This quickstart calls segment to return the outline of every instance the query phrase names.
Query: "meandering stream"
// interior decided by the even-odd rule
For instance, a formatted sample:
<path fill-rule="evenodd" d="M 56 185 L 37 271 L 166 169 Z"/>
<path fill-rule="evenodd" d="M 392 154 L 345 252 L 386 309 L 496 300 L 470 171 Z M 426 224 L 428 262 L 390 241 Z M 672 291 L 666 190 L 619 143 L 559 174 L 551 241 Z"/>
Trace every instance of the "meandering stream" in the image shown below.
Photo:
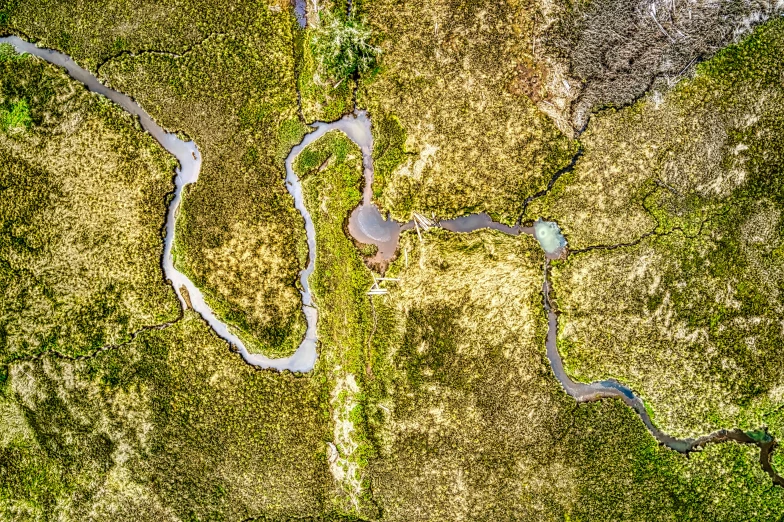
<path fill-rule="evenodd" d="M 286 160 L 286 186 L 304 220 L 309 251 L 307 267 L 300 274 L 303 309 L 307 322 L 307 329 L 303 341 L 291 357 L 275 359 L 248 352 L 241 340 L 215 315 L 196 286 L 173 266 L 172 251 L 175 235 L 175 222 L 184 186 L 197 182 L 202 160 L 194 141 L 182 141 L 176 134 L 165 131 L 129 96 L 109 88 L 63 53 L 38 47 L 15 36 L 0 38 L 0 43 L 10 44 L 19 52 L 37 56 L 50 63 L 64 68 L 71 77 L 85 85 L 89 90 L 105 96 L 139 119 L 142 127 L 179 161 L 175 179 L 175 192 L 167 210 L 162 267 L 166 278 L 170 280 L 183 307 L 190 306 L 204 318 L 219 336 L 235 346 L 248 363 L 257 367 L 304 372 L 312 371 L 317 358 L 317 330 L 318 312 L 314 305 L 308 281 L 315 268 L 316 240 L 314 224 L 304 203 L 301 183 L 293 169 L 293 162 L 302 150 L 328 132 L 336 129 L 347 135 L 362 150 L 365 179 L 362 204 L 353 211 L 349 219 L 349 231 L 357 241 L 378 246 L 378 259 L 389 260 L 396 253 L 400 231 L 417 226 L 412 222 L 402 224 L 384 218 L 372 201 L 373 164 L 372 159 L 373 142 L 370 118 L 362 110 L 331 123 L 317 122 L 299 145 L 293 148 Z M 510 226 L 495 222 L 486 214 L 477 214 L 432 223 L 449 231 L 464 233 L 489 228 L 511 235 L 528 234 L 536 238 L 545 253 L 543 284 L 543 301 L 548 320 L 546 351 L 553 372 L 567 393 L 579 402 L 593 401 L 605 398 L 619 398 L 636 412 L 652 435 L 662 444 L 681 453 L 690 453 L 709 443 L 731 440 L 759 446 L 761 464 L 777 485 L 784 486 L 784 481 L 773 469 L 769 460 L 777 442 L 764 432 L 748 433 L 739 430 L 723 430 L 695 439 L 678 439 L 661 432 L 652 422 L 643 402 L 631 389 L 613 380 L 585 383 L 575 382 L 566 374 L 557 345 L 557 312 L 552 304 L 549 277 L 550 260 L 567 256 L 566 242 L 556 223 L 538 220 L 531 226 Z M 187 300 L 183 295 L 183 287 L 187 292 Z"/>

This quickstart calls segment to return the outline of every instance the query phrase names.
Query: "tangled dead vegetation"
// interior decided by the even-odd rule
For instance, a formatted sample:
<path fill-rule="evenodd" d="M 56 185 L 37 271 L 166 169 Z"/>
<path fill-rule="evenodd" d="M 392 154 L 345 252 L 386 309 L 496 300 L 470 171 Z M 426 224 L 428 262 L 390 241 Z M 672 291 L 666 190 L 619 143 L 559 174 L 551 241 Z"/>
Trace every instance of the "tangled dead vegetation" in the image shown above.
<path fill-rule="evenodd" d="M 630 104 L 651 89 L 663 90 L 673 86 L 681 78 L 692 73 L 695 64 L 710 57 L 723 47 L 738 40 L 757 25 L 784 12 L 784 2 L 760 0 L 601 0 L 597 1 L 568 0 L 543 3 L 544 28 L 537 36 L 537 61 L 545 62 L 550 73 L 546 80 L 548 99 L 539 102 L 538 107 L 553 117 L 563 132 L 583 131 L 594 109 L 609 106 L 619 107 Z"/>

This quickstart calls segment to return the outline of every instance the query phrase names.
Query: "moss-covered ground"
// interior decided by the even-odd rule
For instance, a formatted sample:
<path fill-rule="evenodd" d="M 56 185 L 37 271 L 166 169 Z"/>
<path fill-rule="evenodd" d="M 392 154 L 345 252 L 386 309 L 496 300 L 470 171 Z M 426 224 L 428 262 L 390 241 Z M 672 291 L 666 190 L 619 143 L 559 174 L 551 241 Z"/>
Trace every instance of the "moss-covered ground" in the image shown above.
<path fill-rule="evenodd" d="M 68 0 L 55 2 L 39 1 L 1 0 L 0 5 L 0 30 L 22 33 L 38 40 L 46 47 L 60 49 L 72 56 L 85 68 L 93 70 L 110 58 L 125 54 L 136 54 L 146 51 L 183 53 L 213 34 L 230 32 L 241 27 L 251 28 L 264 11 L 287 14 L 290 8 L 287 2 L 246 1 L 238 2 L 199 0 L 178 1 L 172 0 L 145 0 L 137 2 L 117 2 L 103 1 L 86 3 L 78 0 Z"/>
<path fill-rule="evenodd" d="M 318 374 L 324 386 L 323 405 L 329 409 L 332 428 L 328 453 L 329 467 L 335 483 L 336 493 L 335 504 L 343 511 L 357 513 L 371 509 L 363 470 L 373 453 L 364 410 L 369 399 L 363 391 L 364 383 L 372 369 L 370 337 L 373 329 L 373 312 L 366 293 L 373 281 L 370 271 L 365 266 L 359 253 L 344 232 L 344 226 L 351 210 L 361 201 L 362 157 L 359 148 L 343 134 L 334 130 L 313 143 L 298 156 L 294 168 L 303 181 L 305 200 L 316 229 L 316 268 L 310 282 L 318 312 L 319 353 Z"/>
<path fill-rule="evenodd" d="M 696 234 L 702 222 L 736 204 L 764 197 L 774 198 L 779 191 L 780 139 L 782 83 L 779 76 L 783 64 L 781 51 L 784 41 L 782 22 L 778 20 L 763 27 L 740 44 L 723 50 L 713 59 L 700 65 L 696 77 L 683 81 L 665 95 L 654 93 L 628 109 L 604 111 L 592 120 L 588 130 L 580 137 L 585 150 L 573 171 L 563 176 L 548 197 L 537 200 L 529 206 L 529 216 L 543 215 L 558 220 L 573 249 L 632 242 L 651 230 L 666 232 L 680 226 L 689 234 Z"/>
<path fill-rule="evenodd" d="M 240 331 L 240 336 L 250 348 L 272 355 L 292 354 L 304 333 L 304 319 L 299 309 L 300 299 L 296 285 L 303 224 L 284 185 L 282 162 L 289 148 L 299 140 L 305 131 L 297 116 L 294 70 L 294 38 L 290 11 L 264 8 L 253 14 L 254 26 L 210 37 L 181 57 L 156 54 L 122 57 L 103 65 L 100 73 L 123 91 L 137 93 L 139 101 L 168 127 L 182 130 L 199 144 L 204 160 L 198 183 L 186 192 L 176 226 L 175 265 L 200 287 L 217 314 Z"/>
<path fill-rule="evenodd" d="M 537 210 L 558 220 L 571 245 L 579 249 L 593 245 L 636 244 L 614 249 L 601 248 L 572 254 L 555 272 L 555 288 L 562 315 L 560 342 L 570 371 L 581 380 L 612 376 L 630 385 L 646 400 L 657 424 L 670 434 L 695 436 L 724 427 L 751 429 L 767 426 L 781 437 L 784 379 L 779 362 L 782 354 L 782 209 L 784 191 L 782 144 L 784 88 L 781 81 L 784 23 L 777 21 L 767 24 L 737 46 L 729 47 L 698 68 L 698 74 L 662 97 L 651 96 L 627 110 L 603 114 L 594 120 L 585 135 L 585 152 L 575 169 Z"/>
<path fill-rule="evenodd" d="M 0 55 L 0 257 L 0 360 L 5 361 L 49 351 L 72 355 L 89 353 L 106 345 L 124 342 L 137 330 L 177 319 L 179 312 L 177 300 L 161 273 L 162 235 L 168 193 L 173 190 L 174 160 L 150 137 L 138 131 L 135 120 L 100 96 L 94 95 L 53 66 L 31 56 L 18 56 L 8 47 Z"/>
<path fill-rule="evenodd" d="M 404 237 L 406 252 L 390 270 L 400 281 L 387 283 L 390 294 L 370 302 L 364 293 L 372 278 L 342 231 L 346 211 L 359 199 L 359 150 L 335 132 L 305 151 L 298 162 L 321 247 L 313 288 L 320 310 L 321 353 L 316 372 L 309 378 L 256 370 L 244 364 L 191 313 L 165 330 L 145 332 L 130 344 L 75 363 L 51 357 L 12 365 L 0 401 L 3 422 L 0 491 L 3 512 L 15 519 L 116 520 L 283 520 L 310 516 L 317 520 L 558 520 L 771 520 L 783 509 L 784 495 L 759 468 L 755 449 L 734 444 L 716 445 L 688 459 L 657 445 L 634 413 L 617 400 L 578 406 L 560 390 L 544 355 L 545 318 L 540 309 L 541 253 L 531 237 L 512 238 L 491 231 L 465 236 L 436 232 L 425 235 L 423 244 L 411 233 Z"/>
<path fill-rule="evenodd" d="M 51 357 L 12 365 L 0 399 L 3 423 L 0 458 L 0 511 L 7 520 L 238 520 L 265 514 L 281 518 L 322 514 L 331 482 L 327 471 L 324 439 L 328 417 L 319 400 L 318 381 L 259 371 L 247 365 L 194 314 L 188 311 L 183 319 L 167 329 L 145 332 L 130 344 L 75 363 Z"/>
<path fill-rule="evenodd" d="M 351 75 L 347 77 L 333 78 L 324 70 L 320 70 L 318 51 L 315 44 L 319 31 L 330 20 L 344 21 L 347 16 L 347 9 L 343 2 L 319 1 L 319 12 L 309 8 L 309 21 L 307 27 L 301 32 L 297 41 L 298 58 L 297 86 L 300 97 L 301 115 L 308 124 L 317 121 L 333 121 L 354 110 L 354 91 L 357 86 L 357 75 Z"/>

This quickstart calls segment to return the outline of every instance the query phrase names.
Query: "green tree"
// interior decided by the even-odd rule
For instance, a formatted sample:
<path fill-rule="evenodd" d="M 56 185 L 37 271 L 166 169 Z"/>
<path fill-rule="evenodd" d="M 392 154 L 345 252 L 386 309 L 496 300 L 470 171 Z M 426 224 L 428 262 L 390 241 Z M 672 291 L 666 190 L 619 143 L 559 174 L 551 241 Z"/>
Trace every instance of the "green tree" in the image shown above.
<path fill-rule="evenodd" d="M 340 18 L 328 11 L 323 11 L 319 17 L 319 24 L 315 29 L 311 40 L 312 52 L 317 64 L 317 73 L 338 83 L 356 74 L 365 74 L 376 66 L 381 49 L 371 44 L 372 32 L 370 28 L 352 17 L 345 19 Z"/>

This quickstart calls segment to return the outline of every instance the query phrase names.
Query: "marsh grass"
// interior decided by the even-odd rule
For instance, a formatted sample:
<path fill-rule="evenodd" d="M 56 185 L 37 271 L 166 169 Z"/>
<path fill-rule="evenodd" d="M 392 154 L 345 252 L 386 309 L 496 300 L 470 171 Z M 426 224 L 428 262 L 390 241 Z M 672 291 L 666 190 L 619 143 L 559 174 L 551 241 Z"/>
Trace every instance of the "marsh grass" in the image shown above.
<path fill-rule="evenodd" d="M 322 121 L 334 121 L 353 110 L 353 92 L 356 87 L 356 79 L 354 74 L 338 78 L 336 81 L 320 62 L 316 49 L 316 40 L 319 36 L 318 30 L 308 26 L 299 36 L 297 41 L 298 63 L 297 85 L 300 98 L 300 109 L 303 117 L 307 122 Z M 329 15 L 337 20 L 341 23 L 336 15 Z"/>
<path fill-rule="evenodd" d="M 32 120 L 30 112 L 30 108 L 26 100 L 22 99 L 6 108 L 0 108 L 0 129 L 9 135 L 22 134 L 32 125 Z"/>
<path fill-rule="evenodd" d="M 408 250 L 408 264 L 401 255 L 388 272 L 402 281 L 388 296 L 374 300 L 389 347 L 374 360 L 375 386 L 385 390 L 375 408 L 374 439 L 379 449 L 367 468 L 375 501 L 384 511 L 384 520 L 433 520 L 662 520 L 681 519 L 706 520 L 742 518 L 749 509 L 759 518 L 772 517 L 781 508 L 784 497 L 759 467 L 757 449 L 732 444 L 712 446 L 688 459 L 656 444 L 635 413 L 618 400 L 576 405 L 557 384 L 544 353 L 546 318 L 541 309 L 541 251 L 531 237 L 512 238 L 489 230 L 467 235 L 433 230 L 424 235 L 424 244 L 412 233 L 403 234 L 402 247 Z"/>
<path fill-rule="evenodd" d="M 199 316 L 187 311 L 183 320 L 165 330 L 145 332 L 128 345 L 81 362 L 47 359 L 13 365 L 0 401 L 0 411 L 4 419 L 0 451 L 0 512 L 13 518 L 46 518 L 56 513 L 63 519 L 82 520 L 89 517 L 142 520 L 245 519 L 263 514 L 279 519 L 322 515 L 333 511 L 326 500 L 331 484 L 326 466 L 323 437 L 328 428 L 319 403 L 318 381 L 253 369 L 229 351 L 226 343 L 216 338 Z"/>
<path fill-rule="evenodd" d="M 303 258 L 304 235 L 301 220 L 284 185 L 283 159 L 305 131 L 297 113 L 296 70 L 298 31 L 290 3 L 274 0 L 267 2 L 145 2 L 138 4 L 103 2 L 92 4 L 64 3 L 48 6 L 30 1 L 8 5 L 8 29 L 37 37 L 42 44 L 62 50 L 114 87 L 133 96 L 165 129 L 183 132 L 198 144 L 204 160 L 199 182 L 186 190 L 178 219 L 174 254 L 176 264 L 201 290 L 220 318 L 229 323 L 251 350 L 277 356 L 291 355 L 298 345 L 305 329 L 296 282 Z"/>
<path fill-rule="evenodd" d="M 15 60 L 19 59 L 23 56 L 18 54 L 13 46 L 9 44 L 0 44 L 0 62 L 4 61 Z"/>
<path fill-rule="evenodd" d="M 610 107 L 620 108 L 633 103 L 651 90 L 666 91 L 683 78 L 691 77 L 697 63 L 708 59 L 726 46 L 735 43 L 758 25 L 781 14 L 782 6 L 761 1 L 729 0 L 718 5 L 708 2 L 611 0 L 592 2 L 559 1 L 548 3 L 544 11 L 543 23 L 538 24 L 535 62 L 549 72 L 545 80 L 548 98 L 540 107 L 562 123 L 564 129 L 584 129 L 594 111 Z"/>
<path fill-rule="evenodd" d="M 82 88 L 58 69 L 31 56 L 0 60 L 0 200 L 0 264 L 2 355 L 4 361 L 51 350 L 72 355 L 91 352 L 105 345 L 123 342 L 134 330 L 176 319 L 179 304 L 159 271 L 166 195 L 173 187 L 174 161 L 152 138 L 138 131 L 136 122 L 116 106 Z"/>
<path fill-rule="evenodd" d="M 100 70 L 105 78 L 121 90 L 132 93 L 166 128 L 181 129 L 199 145 L 204 161 L 198 182 L 185 191 L 177 223 L 174 253 L 176 266 L 198 286 L 220 318 L 231 325 L 251 351 L 282 357 L 294 353 L 306 329 L 296 282 L 302 261 L 303 223 L 284 184 L 283 160 L 292 146 L 300 141 L 306 129 L 297 118 L 297 95 L 295 85 L 295 36 L 291 11 L 264 8 L 252 17 L 252 26 L 235 26 L 231 31 L 205 39 L 181 57 L 157 54 L 126 55 L 106 63 Z"/>
<path fill-rule="evenodd" d="M 371 72 L 377 65 L 382 50 L 371 43 L 373 37 L 371 29 L 354 16 L 338 16 L 327 10 L 322 10 L 319 14 L 319 20 L 312 34 L 310 42 L 311 51 L 316 63 L 316 73 L 334 83 L 345 81 L 352 77 L 365 75 Z"/>
<path fill-rule="evenodd" d="M 52 3 L 5 0 L 0 3 L 0 26 L 5 30 L 35 36 L 44 46 L 58 49 L 73 57 L 83 66 L 92 71 L 109 58 L 128 53 L 137 54 L 147 51 L 160 51 L 181 54 L 212 35 L 246 29 L 252 31 L 257 22 L 269 13 L 286 19 L 287 25 L 296 23 L 287 2 L 245 2 L 198 0 L 189 0 L 185 2 L 146 0 L 134 3 L 103 0 L 91 4 L 69 1 Z"/>
<path fill-rule="evenodd" d="M 297 163 L 317 233 L 317 265 L 311 283 L 319 310 L 320 361 L 310 377 L 255 370 L 243 362 L 191 312 L 165 330 L 144 332 L 129 344 L 76 363 L 49 357 L 6 365 L 0 377 L 0 514 L 14 519 L 263 520 L 769 520 L 783 512 L 782 494 L 760 470 L 755 449 L 733 444 L 712 446 L 688 459 L 660 447 L 631 410 L 617 400 L 576 406 L 561 390 L 544 355 L 545 318 L 541 306 L 541 253 L 532 239 L 485 231 L 464 236 L 431 230 L 421 244 L 413 234 L 403 235 L 404 252 L 389 270 L 402 281 L 386 296 L 369 300 L 370 273 L 344 230 L 345 218 L 360 199 L 361 157 L 355 146 L 336 132 L 309 146 Z M 204 291 L 212 307 L 257 349 L 277 355 L 291 352 L 304 325 L 294 280 L 304 261 L 302 224 L 283 185 L 282 159 L 305 131 L 296 114 L 296 82 L 306 86 L 313 74 L 294 75 L 298 43 L 288 3 L 4 3 L 2 22 L 64 50 L 91 68 L 120 52 L 100 69 L 103 78 L 132 95 L 167 128 L 181 130 L 197 141 L 205 159 L 201 180 L 187 191 L 178 221 L 176 262 Z M 375 196 L 406 219 L 410 209 L 431 209 L 443 216 L 474 208 L 512 221 L 523 198 L 541 187 L 574 150 L 512 81 L 530 45 L 535 6 L 524 4 L 432 2 L 415 5 L 366 0 L 353 5 L 382 39 L 383 66 L 363 81 L 360 102 L 373 110 L 378 175 Z M 751 317 L 771 318 L 763 315 L 778 284 L 780 245 L 771 212 L 778 204 L 776 159 L 763 152 L 777 115 L 768 113 L 741 134 L 759 188 L 767 190 L 772 203 L 758 204 L 762 192 L 732 193 L 740 210 L 717 224 L 715 241 L 688 243 L 676 235 L 646 247 L 651 270 L 640 275 L 647 283 L 659 278 L 672 292 L 623 301 L 628 322 L 671 301 L 678 315 L 691 315 L 696 326 L 719 335 L 725 361 L 741 348 L 745 364 L 726 369 L 753 376 L 736 389 L 747 405 L 740 421 L 755 424 L 778 373 L 731 329 Z M 29 100 L 32 125 L 0 149 L 12 188 L 5 246 L 25 254 L 77 260 L 71 252 L 49 254 L 58 231 L 20 227 L 28 219 L 64 207 L 68 186 L 58 184 L 60 173 L 32 162 L 25 140 L 47 126 L 75 125 L 68 101 L 88 95 L 37 83 L 37 97 L 57 99 L 49 111 L 36 112 L 36 98 L 13 93 L 13 103 Z M 578 169 L 558 186 L 575 182 L 589 198 L 621 179 L 618 205 L 599 206 L 603 219 L 617 219 L 632 238 L 654 220 L 668 231 L 712 217 L 706 196 L 678 199 L 645 177 Z M 166 176 L 152 184 L 148 196 L 158 204 L 170 185 L 171 161 L 140 134 L 109 104 L 96 103 L 100 121 L 66 164 L 91 165 L 97 151 L 133 148 Z M 121 325 L 128 271 L 89 306 L 62 320 L 25 301 L 34 292 L 25 287 L 5 298 L 23 326 L 76 325 L 88 344 L 105 342 L 102 317 Z M 349 104 L 350 84 L 341 92 L 302 90 L 305 118 L 342 113 Z M 609 163 L 632 149 L 617 143 L 669 135 L 658 127 L 642 135 L 599 121 L 593 146 L 606 135 Z M 576 256 L 570 262 L 586 262 L 579 278 L 629 276 L 618 251 Z M 567 222 L 577 243 L 591 244 L 590 215 L 568 212 L 567 190 L 540 206 Z M 774 89 L 774 67 L 744 83 L 743 63 L 726 52 L 732 84 Z M 562 284 L 575 263 L 555 270 L 564 331 L 574 318 L 567 306 L 575 299 Z M 735 282 L 743 309 L 710 301 L 727 280 Z M 609 306 L 606 287 L 579 283 L 591 302 Z M 634 222 L 636 207 L 657 186 L 649 207 L 655 218 Z M 5 263 L 8 281 L 34 281 L 32 271 Z M 768 64 L 764 38 L 742 56 Z M 163 213 L 139 218 L 138 230 L 158 230 Z M 651 361 L 648 350 L 639 359 L 608 353 L 588 361 Z M 116 186 L 93 178 L 81 193 L 96 201 L 95 189 Z M 177 304 L 163 283 L 149 301 Z M 571 340 L 570 368 L 580 369 L 580 342 Z M 782 431 L 782 416 L 767 415 L 772 434 Z M 668 411 L 644 393 L 659 422 Z M 157 254 L 139 256 L 158 277 Z M 683 121 L 707 113 L 685 104 Z M 36 291 L 48 299 L 60 288 L 42 284 Z M 109 132 L 120 133 L 110 148 L 97 138 Z M 595 227 L 600 237 L 619 238 L 617 230 Z M 741 217 L 747 232 L 726 232 Z M 143 48 L 176 51 L 178 56 L 142 52 Z M 336 446 L 338 466 L 330 466 L 330 442 Z M 726 92 L 710 83 L 696 94 Z M 727 410 L 716 409 L 711 418 L 728 421 Z M 702 162 L 688 181 L 699 186 Z M 117 245 L 115 229 L 101 244 Z M 639 107 L 621 116 L 642 119 Z M 637 163 L 617 161 L 634 174 Z M 707 306 L 692 315 L 689 302 Z M 303 71 L 316 63 L 303 54 Z M 71 222 L 90 225 L 81 212 Z M 623 298 L 646 290 L 637 284 Z"/>
<path fill-rule="evenodd" d="M 378 515 L 377 507 L 373 504 L 365 469 L 376 453 L 367 412 L 375 410 L 376 391 L 372 383 L 374 353 L 383 342 L 383 335 L 373 338 L 373 309 L 366 293 L 373 281 L 371 274 L 362 261 L 361 254 L 344 232 L 344 225 L 351 210 L 361 201 L 362 155 L 358 147 L 340 132 L 332 131 L 301 152 L 293 167 L 303 181 L 306 205 L 316 228 L 316 268 L 310 282 L 319 313 L 320 355 L 318 373 L 324 376 L 324 400 L 329 404 L 331 420 L 334 426 L 331 440 L 340 455 L 330 466 L 337 488 L 336 505 L 345 512 L 365 517 Z"/>
<path fill-rule="evenodd" d="M 697 68 L 697 77 L 682 82 L 662 98 L 651 96 L 631 108 L 605 114 L 593 120 L 585 136 L 585 152 L 570 177 L 532 210 L 557 218 L 573 247 L 631 243 L 648 231 L 657 231 L 636 245 L 612 250 L 597 250 L 576 255 L 555 270 L 559 306 L 563 312 L 561 339 L 573 374 L 582 381 L 614 376 L 640 393 L 655 410 L 658 426 L 678 436 L 694 436 L 730 426 L 752 431 L 768 424 L 780 434 L 783 374 L 778 363 L 783 339 L 780 325 L 783 258 L 781 226 L 783 182 L 781 174 L 784 88 L 780 80 L 784 39 L 784 24 L 778 20 L 764 25 L 738 45 L 728 47 Z M 584 212 L 586 199 L 591 202 L 592 212 Z"/>
<path fill-rule="evenodd" d="M 515 222 L 522 210 L 522 201 L 528 196 L 544 188 L 552 175 L 569 161 L 576 147 L 534 104 L 527 95 L 510 88 L 517 66 L 530 58 L 535 7 L 527 2 L 482 2 L 466 3 L 435 0 L 405 5 L 386 0 L 369 0 L 361 3 L 361 14 L 377 36 L 382 53 L 378 71 L 364 78 L 357 92 L 358 106 L 369 109 L 375 125 L 385 126 L 374 131 L 378 157 L 388 138 L 397 141 L 401 131 L 381 122 L 396 119 L 405 138 L 405 154 L 385 165 L 374 189 L 376 199 L 399 220 L 409 220 L 412 211 L 446 217 L 484 211 L 506 222 Z"/>

